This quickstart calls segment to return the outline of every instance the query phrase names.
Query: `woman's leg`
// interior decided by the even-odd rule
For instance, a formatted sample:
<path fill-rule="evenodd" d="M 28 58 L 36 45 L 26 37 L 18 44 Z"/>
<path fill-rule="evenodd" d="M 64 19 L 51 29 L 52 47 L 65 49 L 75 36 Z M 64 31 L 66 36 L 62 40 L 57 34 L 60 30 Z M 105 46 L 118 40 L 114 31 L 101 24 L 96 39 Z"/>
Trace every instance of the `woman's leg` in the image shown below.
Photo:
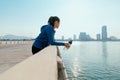
<path fill-rule="evenodd" d="M 34 46 L 32 46 L 32 53 L 33 55 L 40 51 L 42 49 L 39 49 Z"/>

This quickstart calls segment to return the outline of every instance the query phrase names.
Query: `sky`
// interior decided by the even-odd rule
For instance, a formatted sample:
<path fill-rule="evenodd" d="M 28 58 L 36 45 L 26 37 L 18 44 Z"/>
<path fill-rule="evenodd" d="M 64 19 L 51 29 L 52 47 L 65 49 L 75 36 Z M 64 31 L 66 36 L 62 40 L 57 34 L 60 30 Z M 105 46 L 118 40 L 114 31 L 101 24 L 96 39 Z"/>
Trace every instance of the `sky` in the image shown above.
<path fill-rule="evenodd" d="M 74 34 L 77 35 L 77 39 L 80 32 L 85 32 L 91 36 L 91 37 L 96 38 L 96 34 L 101 33 L 101 28 L 104 24 L 105 25 L 107 26 L 108 36 L 115 36 L 119 38 L 120 38 L 120 4 L 120 0 L 0 0 L 0 36 L 6 35 L 7 34 L 11 34 L 21 36 L 26 36 L 35 38 L 40 33 L 40 29 L 42 25 L 46 25 L 48 20 L 50 16 L 58 16 L 60 19 L 61 20 L 59 29 L 57 31 L 55 37 L 57 38 L 61 38 L 62 35 L 66 37 L 64 38 L 69 38 L 73 37 Z"/>

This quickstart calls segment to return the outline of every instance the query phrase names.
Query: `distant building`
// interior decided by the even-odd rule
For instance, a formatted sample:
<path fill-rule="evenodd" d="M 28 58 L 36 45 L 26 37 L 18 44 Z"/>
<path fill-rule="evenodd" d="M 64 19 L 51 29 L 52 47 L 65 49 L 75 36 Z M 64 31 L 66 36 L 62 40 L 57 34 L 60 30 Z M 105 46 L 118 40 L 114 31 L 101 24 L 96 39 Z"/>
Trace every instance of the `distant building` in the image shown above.
<path fill-rule="evenodd" d="M 80 34 L 79 39 L 83 41 L 90 40 L 91 40 L 91 39 L 90 35 L 86 34 L 86 32 L 80 32 Z"/>
<path fill-rule="evenodd" d="M 72 38 L 68 38 L 68 40 L 72 40 Z"/>
<path fill-rule="evenodd" d="M 97 34 L 96 37 L 97 40 L 101 40 L 100 35 L 101 34 Z"/>
<path fill-rule="evenodd" d="M 86 32 L 80 32 L 80 36 L 79 39 L 82 40 L 86 40 Z"/>
<path fill-rule="evenodd" d="M 74 33 L 73 38 L 73 40 L 76 40 L 76 35 Z"/>
<path fill-rule="evenodd" d="M 113 40 L 119 40 L 114 36 L 110 36 L 110 38 L 108 39 Z"/>
<path fill-rule="evenodd" d="M 64 40 L 64 36 L 62 36 L 62 40 Z"/>
<path fill-rule="evenodd" d="M 87 33 L 86 38 L 87 40 L 91 40 L 90 34 L 89 36 Z"/>
<path fill-rule="evenodd" d="M 101 32 L 102 36 L 102 40 L 107 40 L 107 26 L 103 26 L 102 29 L 102 34 Z"/>

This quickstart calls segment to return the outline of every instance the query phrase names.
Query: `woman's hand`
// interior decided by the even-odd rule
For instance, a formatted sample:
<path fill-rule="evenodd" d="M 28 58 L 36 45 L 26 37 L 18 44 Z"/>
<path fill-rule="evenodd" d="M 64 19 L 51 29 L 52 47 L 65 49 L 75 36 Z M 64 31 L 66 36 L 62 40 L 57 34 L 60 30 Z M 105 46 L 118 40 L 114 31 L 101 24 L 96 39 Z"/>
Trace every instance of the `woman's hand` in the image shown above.
<path fill-rule="evenodd" d="M 70 48 L 70 44 L 69 43 L 65 43 L 64 45 L 68 50 Z"/>

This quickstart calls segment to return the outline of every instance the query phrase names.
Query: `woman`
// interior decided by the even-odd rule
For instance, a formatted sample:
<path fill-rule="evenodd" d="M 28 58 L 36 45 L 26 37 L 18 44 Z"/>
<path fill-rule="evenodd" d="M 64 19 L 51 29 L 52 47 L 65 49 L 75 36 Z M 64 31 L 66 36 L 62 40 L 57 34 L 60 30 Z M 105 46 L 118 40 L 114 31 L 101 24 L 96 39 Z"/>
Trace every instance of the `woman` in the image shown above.
<path fill-rule="evenodd" d="M 35 40 L 32 47 L 32 51 L 33 55 L 46 47 L 50 45 L 64 46 L 68 49 L 70 46 L 70 44 L 68 43 L 56 42 L 54 38 L 55 30 L 54 29 L 59 27 L 60 21 L 60 19 L 56 16 L 51 16 L 48 21 L 48 25 L 45 25 L 41 27 L 41 32 L 37 38 Z"/>

